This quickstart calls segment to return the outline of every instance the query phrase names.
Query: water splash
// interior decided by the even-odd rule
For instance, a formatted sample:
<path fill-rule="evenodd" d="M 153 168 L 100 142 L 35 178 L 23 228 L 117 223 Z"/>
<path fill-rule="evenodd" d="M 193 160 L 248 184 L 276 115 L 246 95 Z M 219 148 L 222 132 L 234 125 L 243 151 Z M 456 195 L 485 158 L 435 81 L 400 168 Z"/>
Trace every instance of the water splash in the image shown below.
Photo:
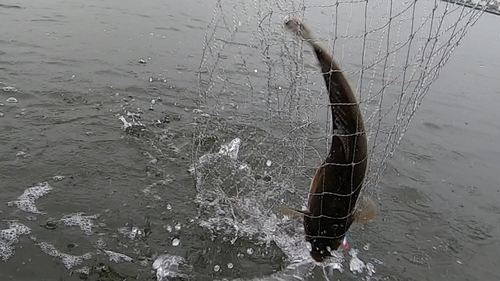
<path fill-rule="evenodd" d="M 186 277 L 186 275 L 179 273 L 179 266 L 186 261 L 181 257 L 172 255 L 164 254 L 157 257 L 152 266 L 156 271 L 156 276 L 158 281 L 165 281 L 171 278 L 181 277 Z"/>
<path fill-rule="evenodd" d="M 279 278 L 298 280 L 310 273 L 311 267 L 320 266 L 327 276 L 335 275 L 334 271 L 344 272 L 343 264 L 345 260 L 343 252 L 332 252 L 334 256 L 325 263 L 319 264 L 312 261 L 309 254 L 310 244 L 304 241 L 302 224 L 298 224 L 286 217 L 279 214 L 277 210 L 272 208 L 278 205 L 277 198 L 282 198 L 282 194 L 289 188 L 284 182 L 277 180 L 271 181 L 271 188 L 268 183 L 260 185 L 249 164 L 237 159 L 241 141 L 238 137 L 228 143 L 222 145 L 218 153 L 206 154 L 200 157 L 196 167 L 196 179 L 198 192 L 196 200 L 202 210 L 199 225 L 218 235 L 228 236 L 232 237 L 230 242 L 234 243 L 237 239 L 248 238 L 259 248 L 263 246 L 268 248 L 272 241 L 288 258 L 290 264 L 285 270 L 268 277 L 274 280 L 282 280 Z M 351 249 L 351 258 L 349 268 L 352 272 L 363 272 L 365 268 L 369 275 L 375 271 L 373 265 L 365 265 L 363 261 L 357 257 L 357 250 Z M 247 254 L 251 255 L 255 252 L 253 248 L 247 248 Z M 246 165 L 248 169 L 240 170 L 241 165 Z"/>
<path fill-rule="evenodd" d="M 229 157 L 233 160 L 236 160 L 238 157 L 239 149 L 241 144 L 241 140 L 240 138 L 236 138 L 227 144 L 223 144 L 220 149 L 218 154 L 230 156 Z"/>

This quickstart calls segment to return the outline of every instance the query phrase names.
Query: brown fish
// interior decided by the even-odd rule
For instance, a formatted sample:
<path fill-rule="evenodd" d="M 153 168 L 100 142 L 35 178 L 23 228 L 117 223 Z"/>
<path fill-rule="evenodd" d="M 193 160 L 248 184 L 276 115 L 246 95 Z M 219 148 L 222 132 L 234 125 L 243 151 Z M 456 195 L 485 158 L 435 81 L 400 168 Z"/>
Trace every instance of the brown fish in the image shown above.
<path fill-rule="evenodd" d="M 377 212 L 376 207 L 371 199 L 360 195 L 368 163 L 368 150 L 364 122 L 358 104 L 350 86 L 337 63 L 332 57 L 318 42 L 314 37 L 310 29 L 297 16 L 285 21 L 285 28 L 307 41 L 314 50 L 320 66 L 328 90 L 332 117 L 333 134 L 329 152 L 324 162 L 317 170 L 311 183 L 310 187 L 307 210 L 299 210 L 284 206 L 283 210 L 287 215 L 298 214 L 303 217 L 306 239 L 312 245 L 311 255 L 315 261 L 320 262 L 331 255 L 331 251 L 337 250 L 353 222 L 367 222 L 373 219 Z"/>

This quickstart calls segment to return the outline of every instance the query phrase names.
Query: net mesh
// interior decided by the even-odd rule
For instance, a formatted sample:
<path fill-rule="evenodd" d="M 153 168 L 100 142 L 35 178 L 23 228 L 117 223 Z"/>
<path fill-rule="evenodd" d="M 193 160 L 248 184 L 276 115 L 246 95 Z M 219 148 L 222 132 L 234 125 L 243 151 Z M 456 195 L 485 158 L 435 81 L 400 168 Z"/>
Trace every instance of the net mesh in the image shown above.
<path fill-rule="evenodd" d="M 423 98 L 456 47 L 484 11 L 440 1 L 334 1 L 269 1 L 218 1 L 213 11 L 213 18 L 206 32 L 202 59 L 199 70 L 199 94 L 202 105 L 211 113 L 223 118 L 229 118 L 235 123 L 264 126 L 269 129 L 276 129 L 289 139 L 303 137 L 311 141 L 320 141 L 321 137 L 296 134 L 313 123 L 323 123 L 328 133 L 330 127 L 328 119 L 318 111 L 328 112 L 327 94 L 319 73 L 316 60 L 306 44 L 298 43 L 282 29 L 284 17 L 294 14 L 299 15 L 313 28 L 316 35 L 341 65 L 358 99 L 365 120 L 370 146 L 370 164 L 366 179 L 367 186 L 376 186 L 386 166 L 387 158 L 393 154 Z M 322 136 L 325 151 L 317 151 L 321 160 L 329 147 L 327 134 Z M 297 165 L 305 154 L 296 153 Z"/>
<path fill-rule="evenodd" d="M 217 191 L 239 198 L 247 187 L 249 193 L 256 190 L 255 177 L 251 179 L 243 171 L 250 166 L 264 178 L 268 176 L 273 185 L 280 181 L 280 186 L 260 188 L 259 199 L 288 203 L 298 196 L 307 197 L 307 188 L 315 171 L 323 161 L 329 150 L 332 131 L 327 91 L 312 49 L 305 42 L 297 40 L 283 29 L 284 20 L 287 16 L 298 15 L 305 21 L 325 48 L 330 51 L 340 65 L 356 96 L 364 119 L 369 145 L 369 163 L 365 181 L 365 192 L 378 195 L 378 185 L 386 167 L 388 158 L 393 155 L 422 100 L 457 46 L 484 11 L 441 1 L 350 0 L 346 1 L 258 1 L 219 0 L 215 5 L 211 21 L 205 35 L 202 57 L 198 73 L 200 110 L 194 140 L 193 159 L 202 162 L 202 156 L 220 149 L 222 143 L 243 144 L 245 152 L 242 162 L 245 166 L 228 167 L 234 172 L 221 172 L 228 163 L 212 162 L 197 183 L 198 189 L 206 188 L 208 174 L 217 178 Z M 270 217 L 273 213 L 267 210 L 251 210 L 249 206 L 244 210 Z M 290 192 L 271 192 L 285 188 Z M 259 225 L 261 230 L 270 225 Z M 305 201 L 295 200 L 296 205 Z M 239 145 L 233 153 L 238 154 Z M 236 220 L 237 213 L 230 216 Z"/>

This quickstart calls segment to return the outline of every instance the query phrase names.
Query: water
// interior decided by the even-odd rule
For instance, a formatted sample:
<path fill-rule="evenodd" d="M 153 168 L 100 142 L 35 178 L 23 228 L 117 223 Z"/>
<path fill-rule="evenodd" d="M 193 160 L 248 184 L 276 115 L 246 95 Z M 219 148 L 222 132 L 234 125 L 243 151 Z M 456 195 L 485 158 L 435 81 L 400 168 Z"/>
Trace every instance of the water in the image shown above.
<path fill-rule="evenodd" d="M 380 217 L 363 229 L 354 226 L 350 236 L 352 249 L 338 257 L 338 262 L 324 269 L 308 264 L 306 245 L 297 229 L 301 224 L 282 217 L 277 208 L 281 201 L 302 204 L 307 181 L 286 178 L 288 150 L 272 144 L 276 139 L 267 135 L 260 108 L 234 105 L 234 111 L 245 115 L 252 127 L 226 121 L 197 140 L 199 124 L 221 123 L 199 105 L 197 74 L 206 27 L 210 21 L 214 3 L 194 0 L 182 4 L 158 1 L 144 3 L 52 1 L 24 3 L 7 2 L 0 5 L 0 70 L 1 154 L 2 174 L 0 215 L 3 219 L 0 247 L 6 250 L 0 254 L 0 276 L 2 280 L 78 280 L 86 275 L 89 280 L 158 279 L 170 277 L 199 280 L 267 277 L 273 280 L 302 280 L 329 274 L 333 279 L 434 280 L 494 280 L 499 278 L 495 264 L 500 245 L 497 239 L 500 191 L 494 179 L 500 152 L 496 107 L 500 99 L 496 77 L 500 67 L 498 17 L 486 13 L 459 47 L 428 95 L 382 179 L 380 186 Z M 193 138 L 202 149 L 200 154 L 193 155 Z M 205 185 L 194 186 L 196 181 L 205 181 Z"/>

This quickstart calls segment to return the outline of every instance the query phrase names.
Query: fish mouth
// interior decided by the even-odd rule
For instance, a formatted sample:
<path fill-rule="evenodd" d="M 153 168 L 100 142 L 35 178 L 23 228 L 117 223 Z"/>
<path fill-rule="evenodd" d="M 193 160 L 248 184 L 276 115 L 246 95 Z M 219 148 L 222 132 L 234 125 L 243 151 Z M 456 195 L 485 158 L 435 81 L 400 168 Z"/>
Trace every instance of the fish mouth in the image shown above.
<path fill-rule="evenodd" d="M 331 256 L 330 252 L 326 251 L 325 250 L 322 254 L 320 251 L 311 251 L 310 254 L 314 261 L 318 262 L 319 263 L 323 262 L 323 261 Z"/>

